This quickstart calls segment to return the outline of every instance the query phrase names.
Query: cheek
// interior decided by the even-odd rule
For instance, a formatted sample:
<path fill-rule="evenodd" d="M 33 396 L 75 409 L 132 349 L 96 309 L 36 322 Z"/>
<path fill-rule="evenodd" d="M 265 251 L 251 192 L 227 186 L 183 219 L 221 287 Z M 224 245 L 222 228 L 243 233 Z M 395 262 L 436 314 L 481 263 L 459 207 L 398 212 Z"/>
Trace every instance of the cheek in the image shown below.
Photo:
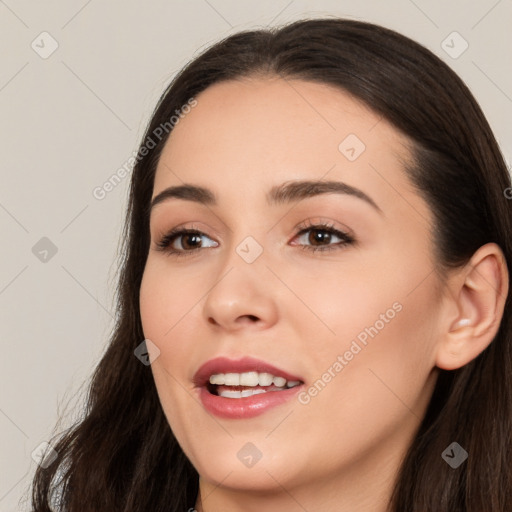
<path fill-rule="evenodd" d="M 186 323 L 186 316 L 192 314 L 190 310 L 195 301 L 189 297 L 192 293 L 189 287 L 179 288 L 180 284 L 176 280 L 169 276 L 169 272 L 157 265 L 148 261 L 141 284 L 139 299 L 141 322 L 145 338 L 151 340 L 158 348 L 160 352 L 158 357 L 151 365 L 158 391 L 166 393 L 174 388 L 175 381 L 171 376 L 177 375 L 176 369 L 183 368 L 190 345 L 186 341 L 186 336 L 183 332 L 183 327 Z"/>
<path fill-rule="evenodd" d="M 172 272 L 161 263 L 156 261 L 152 261 L 150 257 L 146 266 L 141 283 L 139 301 L 141 320 L 145 336 L 151 339 L 165 343 L 172 339 L 176 331 L 186 324 L 182 322 L 185 317 L 190 314 L 192 309 L 204 293 L 199 280 L 189 279 L 181 273 Z"/>
<path fill-rule="evenodd" d="M 190 310 L 197 301 L 194 297 L 190 286 L 181 287 L 181 279 L 177 278 L 157 262 L 148 260 L 142 280 L 140 290 L 139 301 L 141 321 L 145 338 L 151 340 L 160 350 L 159 356 L 152 362 L 151 369 L 158 395 L 169 424 L 178 438 L 183 439 L 186 430 L 183 419 L 187 417 L 185 403 L 190 399 L 189 390 L 185 390 L 186 380 L 184 373 L 188 368 L 187 363 L 190 358 L 191 350 L 195 350 L 194 345 L 187 342 L 187 336 L 184 329 L 187 324 L 188 317 L 195 312 Z"/>
<path fill-rule="evenodd" d="M 367 427 L 371 432 L 379 423 L 383 431 L 391 431 L 402 422 L 415 421 L 423 415 L 426 402 L 430 396 L 429 379 L 434 363 L 436 305 L 432 283 L 425 284 L 409 295 L 399 288 L 367 296 L 366 307 L 347 318 L 345 324 L 338 323 L 340 334 L 339 341 L 331 344 L 329 358 L 324 360 L 324 372 L 342 357 L 340 370 L 331 391 L 323 397 L 323 405 L 328 411 L 330 392 L 332 401 L 337 400 L 344 412 L 334 412 L 346 418 L 357 418 L 361 429 L 358 435 L 363 435 Z M 354 296 L 354 301 L 365 298 Z"/>
<path fill-rule="evenodd" d="M 313 381 L 320 380 L 318 387 L 321 391 L 323 406 L 329 409 L 329 401 L 343 399 L 355 415 L 373 414 L 370 403 L 374 411 L 389 407 L 405 408 L 400 400 L 411 405 L 421 400 L 427 380 L 434 365 L 434 351 L 436 339 L 436 323 L 439 301 L 434 279 L 427 261 L 418 260 L 413 266 L 405 255 L 401 262 L 395 253 L 393 258 L 380 257 L 348 272 L 336 272 L 335 268 L 325 274 L 295 282 L 295 292 L 306 299 L 310 313 L 296 314 L 297 329 L 304 344 L 302 350 L 307 352 L 314 369 Z M 322 392 L 324 383 L 331 391 Z"/>
<path fill-rule="evenodd" d="M 393 304 L 394 293 L 369 305 L 365 315 L 361 314 L 356 319 L 349 317 L 337 324 L 341 337 L 323 346 L 321 352 L 315 354 L 315 371 L 309 383 L 308 396 L 304 396 L 300 411 L 302 424 L 308 424 L 312 436 L 317 438 L 315 451 L 325 454 L 325 465 L 330 460 L 335 467 L 337 458 L 345 457 L 347 461 L 355 461 L 366 451 L 378 450 L 389 441 L 398 443 L 408 435 L 409 429 L 418 425 L 432 392 L 430 375 L 433 366 L 430 341 L 434 311 L 424 308 L 429 291 L 425 290 L 423 294 L 411 295 L 400 301 L 402 309 L 397 308 L 388 313 L 387 322 L 379 319 L 378 313 L 386 313 L 386 306 Z M 326 421 L 319 422 L 320 417 Z"/>
<path fill-rule="evenodd" d="M 362 344 L 372 338 L 367 329 L 372 329 L 375 324 L 379 332 L 383 332 L 400 316 L 401 302 L 404 296 L 398 280 L 389 278 L 390 283 L 384 283 L 380 276 L 390 274 L 383 266 L 381 261 L 365 261 L 364 264 L 353 265 L 349 268 L 348 263 L 338 262 L 317 264 L 315 269 L 303 271 L 304 264 L 300 269 L 282 270 L 280 274 L 284 282 L 289 283 L 294 293 L 283 306 L 282 313 L 295 328 L 297 343 L 305 343 L 300 349 L 314 360 L 324 365 L 328 362 L 328 358 L 332 359 L 350 349 L 353 339 L 359 339 Z"/>

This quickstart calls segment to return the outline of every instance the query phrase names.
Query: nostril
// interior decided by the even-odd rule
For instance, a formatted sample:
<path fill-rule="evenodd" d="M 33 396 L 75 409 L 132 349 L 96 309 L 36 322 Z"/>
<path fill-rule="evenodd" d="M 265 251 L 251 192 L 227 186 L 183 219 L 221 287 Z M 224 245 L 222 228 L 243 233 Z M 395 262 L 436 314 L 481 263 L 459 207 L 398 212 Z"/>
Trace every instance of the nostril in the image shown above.
<path fill-rule="evenodd" d="M 255 323 L 260 321 L 260 317 L 250 314 L 245 314 L 247 315 L 242 315 L 235 320 L 240 324 L 244 324 Z"/>

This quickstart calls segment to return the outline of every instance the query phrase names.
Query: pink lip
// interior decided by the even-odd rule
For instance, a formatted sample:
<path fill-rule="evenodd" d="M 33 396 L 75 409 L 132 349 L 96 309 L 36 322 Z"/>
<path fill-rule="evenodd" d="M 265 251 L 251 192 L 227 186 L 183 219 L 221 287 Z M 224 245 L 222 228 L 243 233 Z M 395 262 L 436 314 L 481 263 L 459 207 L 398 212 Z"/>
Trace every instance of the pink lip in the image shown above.
<path fill-rule="evenodd" d="M 275 376 L 283 377 L 289 381 L 303 381 L 302 378 L 284 371 L 270 364 L 260 360 L 248 357 L 237 360 L 220 357 L 211 360 L 202 365 L 194 375 L 193 381 L 198 389 L 200 399 L 204 407 L 211 413 L 221 418 L 239 419 L 250 418 L 261 414 L 268 410 L 289 400 L 301 390 L 304 384 L 281 391 L 273 391 L 237 399 L 221 397 L 211 394 L 206 387 L 212 374 L 225 373 L 241 373 L 251 371 L 256 371 L 260 373 L 270 373 Z"/>

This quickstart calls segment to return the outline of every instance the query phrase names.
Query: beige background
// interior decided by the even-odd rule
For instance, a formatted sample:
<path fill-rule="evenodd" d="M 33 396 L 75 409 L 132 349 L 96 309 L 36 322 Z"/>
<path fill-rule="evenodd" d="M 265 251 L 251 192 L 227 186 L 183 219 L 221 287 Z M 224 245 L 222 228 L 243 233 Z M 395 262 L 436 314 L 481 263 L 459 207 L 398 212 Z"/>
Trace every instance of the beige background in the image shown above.
<path fill-rule="evenodd" d="M 465 80 L 486 113 L 508 162 L 512 153 L 512 76 L 510 67 L 512 0 L 446 1 L 409 0 L 333 1 L 279 0 L 275 1 L 195 0 L 184 1 L 88 0 L 31 2 L 16 0 L 0 0 L 0 85 L 1 153 L 0 223 L 2 238 L 0 277 L 1 345 L 0 435 L 1 439 L 0 512 L 26 510 L 19 500 L 28 487 L 36 465 L 30 454 L 49 437 L 63 407 L 90 375 L 103 350 L 113 323 L 116 258 L 129 176 L 101 201 L 92 196 L 94 188 L 101 185 L 133 154 L 157 98 L 174 73 L 206 45 L 240 29 L 285 23 L 307 15 L 314 17 L 331 14 L 380 23 L 417 40 L 445 60 Z M 441 43 L 455 30 L 470 46 L 457 59 L 445 52 Z M 463 40 L 456 36 L 452 53 L 462 50 Z M 50 55 L 52 44 L 59 47 Z M 62 426 L 69 426 L 69 415 Z"/>

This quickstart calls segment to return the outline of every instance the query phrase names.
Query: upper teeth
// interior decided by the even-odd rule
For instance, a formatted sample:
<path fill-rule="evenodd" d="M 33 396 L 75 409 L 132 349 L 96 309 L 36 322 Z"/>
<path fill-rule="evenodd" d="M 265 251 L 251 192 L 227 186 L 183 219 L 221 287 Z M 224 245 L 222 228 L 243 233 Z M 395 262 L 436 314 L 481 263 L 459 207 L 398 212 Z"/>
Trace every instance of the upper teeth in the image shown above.
<path fill-rule="evenodd" d="M 269 373 L 247 372 L 242 373 L 226 373 L 214 374 L 210 377 L 209 382 L 215 385 L 240 386 L 269 386 L 273 384 L 277 387 L 293 387 L 299 385 L 301 381 L 288 381 L 282 377 L 274 376 Z"/>

